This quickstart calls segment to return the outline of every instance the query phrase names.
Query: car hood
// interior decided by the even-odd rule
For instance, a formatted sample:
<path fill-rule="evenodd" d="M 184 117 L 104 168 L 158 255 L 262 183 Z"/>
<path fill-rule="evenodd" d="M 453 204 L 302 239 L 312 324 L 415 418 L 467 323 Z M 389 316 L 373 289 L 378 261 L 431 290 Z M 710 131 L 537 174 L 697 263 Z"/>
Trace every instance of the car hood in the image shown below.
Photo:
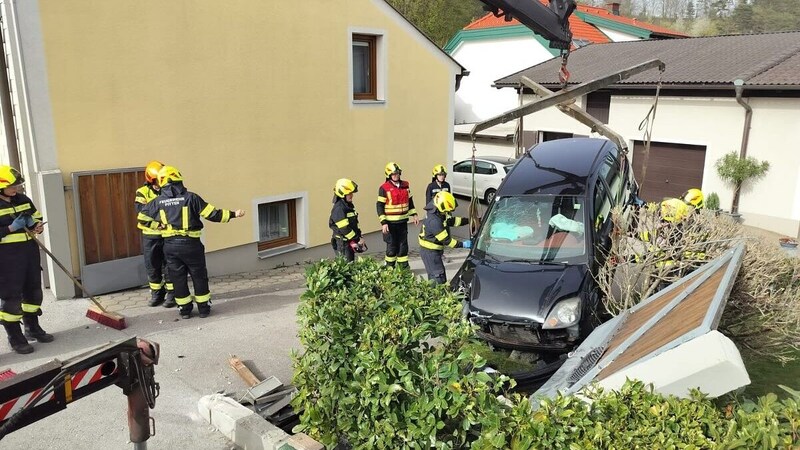
<path fill-rule="evenodd" d="M 587 265 L 560 265 L 513 263 L 494 263 L 469 258 L 464 264 L 460 273 L 464 281 L 471 282 L 470 291 L 470 309 L 472 313 L 484 317 L 502 321 L 521 322 L 534 321 L 542 324 L 546 316 L 554 304 L 561 299 L 578 295 L 589 273 Z"/>

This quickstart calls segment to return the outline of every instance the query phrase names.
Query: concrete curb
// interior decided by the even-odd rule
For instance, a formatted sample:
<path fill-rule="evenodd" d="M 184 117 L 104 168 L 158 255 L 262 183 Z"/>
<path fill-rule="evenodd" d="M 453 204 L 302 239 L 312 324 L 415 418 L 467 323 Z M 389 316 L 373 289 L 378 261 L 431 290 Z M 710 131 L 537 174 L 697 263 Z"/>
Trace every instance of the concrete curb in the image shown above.
<path fill-rule="evenodd" d="M 293 436 L 286 433 L 267 421 L 250 409 L 240 404 L 234 400 L 221 394 L 213 394 L 202 397 L 198 403 L 198 410 L 201 416 L 238 447 L 245 450 L 322 450 L 324 446 L 302 433 Z"/>

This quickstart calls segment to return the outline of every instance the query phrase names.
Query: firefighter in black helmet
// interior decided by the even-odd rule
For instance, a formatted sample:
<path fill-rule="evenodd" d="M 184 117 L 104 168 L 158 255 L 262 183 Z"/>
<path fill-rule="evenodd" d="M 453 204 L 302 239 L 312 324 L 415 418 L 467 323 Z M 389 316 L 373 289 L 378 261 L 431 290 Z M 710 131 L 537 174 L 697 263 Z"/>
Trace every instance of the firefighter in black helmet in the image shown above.
<path fill-rule="evenodd" d="M 174 298 L 174 288 L 168 277 L 163 250 L 164 243 L 159 222 L 155 221 L 148 224 L 138 223 L 138 227 L 142 234 L 142 248 L 149 285 L 151 291 L 150 306 L 157 306 L 163 303 L 168 308 L 176 306 Z M 146 204 L 158 197 L 160 190 L 157 179 L 159 170 L 165 165 L 158 161 L 151 161 L 145 168 L 145 184 L 136 190 L 135 203 L 137 214 L 141 211 Z"/>
<path fill-rule="evenodd" d="M 160 222 L 164 241 L 164 252 L 170 277 L 174 285 L 175 301 L 180 308 L 180 316 L 185 319 L 190 318 L 193 307 L 192 296 L 189 290 L 187 275 L 191 275 L 194 289 L 194 300 L 197 304 L 200 318 L 206 318 L 210 313 L 210 294 L 204 249 L 200 238 L 203 225 L 201 218 L 211 221 L 226 223 L 235 218 L 243 217 L 246 211 L 240 210 L 233 211 L 222 209 L 218 209 L 201 198 L 198 194 L 188 191 L 183 184 L 182 175 L 174 166 L 163 166 L 158 173 L 158 181 L 161 189 L 158 197 L 144 206 L 138 217 L 140 223 Z"/>
<path fill-rule="evenodd" d="M 354 193 L 358 192 L 358 185 L 350 179 L 344 178 L 337 180 L 334 189 L 334 196 L 332 209 L 329 221 L 329 226 L 333 232 L 332 242 L 336 255 L 344 257 L 348 261 L 353 261 L 356 253 L 360 253 L 366 250 L 366 245 L 362 237 L 358 222 L 358 215 L 352 202 Z"/>
<path fill-rule="evenodd" d="M 31 353 L 35 350 L 28 342 L 28 338 L 43 342 L 52 342 L 54 338 L 42 329 L 38 321 L 41 311 L 42 299 L 40 257 L 39 248 L 28 233 L 42 234 L 43 228 L 42 216 L 30 199 L 22 193 L 21 186 L 25 181 L 20 172 L 9 166 L 0 166 L 0 259 L 4 266 L 0 273 L 0 320 L 7 333 L 9 343 L 14 351 L 23 354 Z M 20 326 L 21 320 L 24 324 L 24 334 Z"/>

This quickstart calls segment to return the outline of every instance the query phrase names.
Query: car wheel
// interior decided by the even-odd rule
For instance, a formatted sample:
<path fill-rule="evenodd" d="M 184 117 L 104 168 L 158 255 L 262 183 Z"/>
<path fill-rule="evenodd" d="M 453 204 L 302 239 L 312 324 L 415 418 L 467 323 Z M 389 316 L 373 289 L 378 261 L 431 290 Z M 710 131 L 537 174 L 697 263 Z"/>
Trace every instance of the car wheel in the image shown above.
<path fill-rule="evenodd" d="M 493 200 L 496 194 L 496 190 L 489 188 L 491 189 L 487 189 L 484 195 L 484 199 L 487 204 L 490 204 Z"/>

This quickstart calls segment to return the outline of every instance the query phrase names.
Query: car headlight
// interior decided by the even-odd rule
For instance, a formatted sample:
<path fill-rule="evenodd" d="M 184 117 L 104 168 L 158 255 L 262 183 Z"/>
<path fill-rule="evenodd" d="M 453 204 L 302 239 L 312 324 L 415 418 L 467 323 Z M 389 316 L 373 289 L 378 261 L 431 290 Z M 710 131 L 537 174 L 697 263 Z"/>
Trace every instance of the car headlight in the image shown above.
<path fill-rule="evenodd" d="M 554 306 L 546 318 L 542 327 L 544 329 L 560 329 L 569 327 L 576 324 L 580 320 L 581 306 L 581 301 L 579 297 L 573 297 L 559 302 Z"/>

